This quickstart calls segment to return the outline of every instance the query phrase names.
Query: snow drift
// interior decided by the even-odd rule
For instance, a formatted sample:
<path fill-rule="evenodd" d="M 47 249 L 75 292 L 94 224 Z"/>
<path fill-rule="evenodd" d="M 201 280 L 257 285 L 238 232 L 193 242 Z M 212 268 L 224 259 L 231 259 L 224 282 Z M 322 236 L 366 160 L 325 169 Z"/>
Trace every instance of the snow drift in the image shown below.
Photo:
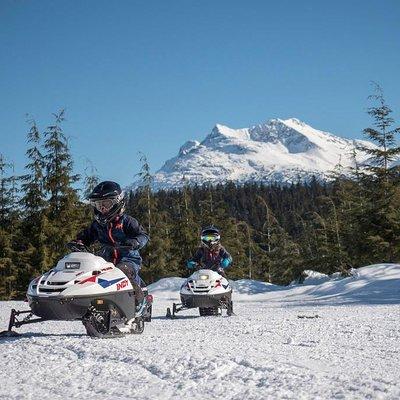
<path fill-rule="evenodd" d="M 313 301 L 321 304 L 325 303 L 334 304 L 358 303 L 365 304 L 400 304 L 400 264 L 376 264 L 353 270 L 350 277 L 342 278 L 337 274 L 330 276 L 313 271 L 306 271 L 307 276 L 302 284 L 293 284 L 289 286 L 281 286 L 259 281 L 245 279 L 231 282 L 234 292 L 235 300 L 247 301 L 252 300 L 267 302 L 285 302 L 304 303 Z M 149 286 L 150 291 L 156 296 L 172 298 L 177 297 L 184 278 L 165 278 Z"/>

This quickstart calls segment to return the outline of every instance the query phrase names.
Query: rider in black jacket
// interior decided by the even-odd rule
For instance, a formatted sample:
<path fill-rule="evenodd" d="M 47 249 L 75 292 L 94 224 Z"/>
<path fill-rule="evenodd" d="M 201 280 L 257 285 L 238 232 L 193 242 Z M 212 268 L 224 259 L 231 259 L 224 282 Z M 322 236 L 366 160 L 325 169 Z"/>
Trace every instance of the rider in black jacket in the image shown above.
<path fill-rule="evenodd" d="M 143 292 L 140 287 L 140 278 L 138 274 L 141 267 L 142 259 L 138 250 L 144 247 L 148 241 L 148 236 L 144 229 L 136 219 L 124 213 L 125 203 L 124 194 L 121 189 L 119 184 L 111 181 L 105 181 L 98 184 L 93 190 L 88 198 L 94 210 L 94 220 L 89 227 L 79 233 L 76 240 L 70 243 L 70 247 L 82 245 L 89 246 L 95 242 L 98 242 L 104 245 L 101 256 L 106 260 L 115 264 L 117 268 L 121 269 L 127 276 L 135 290 L 137 303 L 141 303 L 144 297 Z"/>

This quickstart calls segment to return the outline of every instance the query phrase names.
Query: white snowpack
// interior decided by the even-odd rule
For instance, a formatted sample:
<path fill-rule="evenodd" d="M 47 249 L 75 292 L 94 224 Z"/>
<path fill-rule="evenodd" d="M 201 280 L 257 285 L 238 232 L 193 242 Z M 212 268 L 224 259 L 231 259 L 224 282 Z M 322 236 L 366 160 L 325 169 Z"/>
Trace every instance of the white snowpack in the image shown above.
<path fill-rule="evenodd" d="M 145 333 L 121 338 L 98 340 L 87 337 L 81 322 L 49 322 L 27 325 L 19 329 L 21 337 L 0 340 L 0 399 L 143 399 L 400 399 L 400 264 L 381 264 L 360 268 L 351 278 L 316 281 L 285 287 L 249 280 L 232 281 L 235 317 L 199 317 L 196 310 L 181 312 L 176 320 L 165 319 L 166 308 L 177 300 L 182 278 L 164 278 L 149 287 L 154 297 L 153 321 L 146 324 Z M 5 329 L 11 308 L 25 308 L 24 302 L 0 302 L 0 323 Z"/>

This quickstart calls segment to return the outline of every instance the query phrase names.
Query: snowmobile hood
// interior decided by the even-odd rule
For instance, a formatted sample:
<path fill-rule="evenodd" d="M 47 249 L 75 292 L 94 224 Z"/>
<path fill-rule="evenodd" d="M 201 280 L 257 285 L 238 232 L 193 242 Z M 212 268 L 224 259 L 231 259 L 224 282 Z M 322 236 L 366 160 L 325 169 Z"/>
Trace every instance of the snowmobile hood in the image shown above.
<path fill-rule="evenodd" d="M 31 296 L 39 296 L 43 297 L 54 296 L 72 297 L 77 296 L 102 295 L 123 290 L 133 290 L 132 286 L 125 274 L 111 263 L 107 262 L 102 258 L 89 253 L 71 253 L 63 258 L 57 263 L 56 267 L 30 283 L 27 294 Z"/>
<path fill-rule="evenodd" d="M 227 279 L 215 271 L 207 269 L 201 269 L 201 270 L 194 272 L 184 283 L 181 288 L 180 293 L 184 295 L 202 295 L 206 294 L 211 295 L 217 295 L 233 291 Z"/>
<path fill-rule="evenodd" d="M 79 252 L 74 252 L 65 256 L 59 260 L 54 270 L 57 271 L 61 271 L 69 273 L 78 271 L 78 272 L 98 270 L 107 267 L 115 268 L 113 264 L 104 260 L 103 258 L 95 255 L 91 253 Z"/>

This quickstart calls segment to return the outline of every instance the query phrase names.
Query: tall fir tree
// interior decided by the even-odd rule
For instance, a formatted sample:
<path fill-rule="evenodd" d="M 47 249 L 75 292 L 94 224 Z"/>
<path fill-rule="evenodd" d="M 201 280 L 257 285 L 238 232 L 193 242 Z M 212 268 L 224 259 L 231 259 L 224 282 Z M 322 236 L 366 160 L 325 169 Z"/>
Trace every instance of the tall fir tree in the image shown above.
<path fill-rule="evenodd" d="M 75 236 L 77 230 L 81 227 L 83 218 L 84 211 L 79 199 L 78 190 L 73 186 L 79 179 L 79 175 L 73 174 L 73 163 L 67 138 L 64 134 L 62 128 L 62 124 L 65 119 L 65 113 L 62 109 L 60 112 L 54 115 L 55 120 L 53 124 L 47 127 L 45 134 L 44 148 L 46 152 L 44 156 L 45 162 L 45 175 L 44 179 L 46 191 L 48 195 L 48 205 L 46 212 L 48 223 L 45 228 L 47 239 L 48 256 L 46 262 L 49 267 L 66 251 L 65 244 Z"/>
<path fill-rule="evenodd" d="M 381 87 L 375 83 L 375 94 L 371 95 L 370 99 L 378 103 L 374 106 L 369 108 L 368 113 L 373 119 L 373 127 L 364 129 L 364 134 L 371 140 L 377 144 L 378 148 L 369 148 L 361 146 L 362 150 L 366 151 L 370 156 L 369 162 L 364 166 L 362 177 L 363 194 L 368 200 L 364 214 L 361 218 L 361 223 L 366 236 L 366 240 L 370 246 L 371 262 L 392 262 L 398 260 L 400 256 L 400 189 L 398 185 L 399 168 L 392 163 L 400 153 L 400 148 L 396 143 L 396 135 L 400 133 L 400 127 L 393 128 L 394 120 L 391 116 L 392 111 L 385 101 Z"/>
<path fill-rule="evenodd" d="M 85 173 L 84 184 L 84 198 L 87 199 L 92 192 L 95 187 L 100 183 L 100 181 L 97 170 L 93 164 L 88 158 L 86 161 Z"/>
<path fill-rule="evenodd" d="M 18 290 L 17 286 L 18 280 L 18 269 L 15 263 L 16 256 L 15 241 L 19 231 L 19 223 L 15 184 L 16 178 L 14 174 L 10 175 L 8 171 L 13 171 L 13 164 L 6 161 L 2 154 L 0 154 L 0 278 L 0 298 L 7 299 L 11 299 L 18 296 Z"/>
<path fill-rule="evenodd" d="M 18 256 L 20 291 L 23 293 L 29 280 L 34 276 L 44 271 L 45 267 L 46 251 L 46 239 L 44 229 L 46 222 L 45 210 L 46 202 L 44 187 L 44 177 L 43 170 L 45 165 L 43 156 L 41 150 L 41 136 L 35 121 L 29 119 L 30 129 L 27 135 L 27 141 L 30 146 L 26 152 L 28 162 L 25 167 L 27 173 L 21 177 L 22 184 L 21 185 L 22 196 L 20 200 L 22 211 L 23 220 L 21 224 L 19 242 L 19 256 Z"/>
<path fill-rule="evenodd" d="M 151 237 L 152 223 L 152 219 L 154 211 L 154 200 L 152 194 L 152 186 L 153 178 L 150 171 L 150 166 L 148 162 L 147 158 L 143 153 L 139 153 L 141 165 L 141 169 L 138 175 L 141 181 L 139 190 L 140 196 L 139 204 L 146 209 L 146 227 L 148 235 Z"/>
<path fill-rule="evenodd" d="M 286 231 L 277 220 L 266 200 L 261 196 L 257 196 L 258 201 L 265 211 L 264 222 L 261 231 L 257 233 L 260 237 L 260 243 L 259 247 L 261 251 L 259 255 L 260 269 L 259 276 L 271 283 L 280 283 L 292 280 L 298 275 L 299 251 L 297 247 Z"/>
<path fill-rule="evenodd" d="M 397 178 L 398 174 L 398 168 L 393 166 L 392 163 L 400 154 L 400 148 L 397 144 L 396 136 L 400 133 L 400 127 L 391 128 L 395 121 L 391 116 L 392 111 L 386 103 L 382 89 L 379 85 L 375 83 L 375 94 L 369 96 L 369 99 L 377 102 L 377 105 L 368 108 L 367 112 L 373 119 L 373 127 L 365 128 L 363 132 L 366 137 L 376 143 L 378 147 L 374 148 L 362 145 L 358 147 L 371 156 L 364 168 L 372 174 L 371 177 L 381 184 L 388 184 L 393 178 Z"/>
<path fill-rule="evenodd" d="M 201 228 L 198 221 L 195 221 L 194 210 L 194 206 L 190 188 L 187 183 L 184 176 L 183 178 L 184 184 L 178 195 L 177 200 L 174 206 L 174 217 L 172 222 L 170 235 L 171 239 L 171 252 L 174 256 L 170 263 L 171 274 L 175 273 L 182 276 L 186 274 L 186 262 L 193 254 L 199 243 L 199 239 Z"/>
<path fill-rule="evenodd" d="M 237 268 L 232 271 L 242 278 L 255 279 L 254 252 L 254 244 L 252 238 L 252 230 L 249 224 L 244 221 L 237 221 L 235 225 L 235 234 L 233 237 L 233 241 L 230 239 L 231 235 L 224 231 L 224 244 L 230 252 L 233 258 L 234 264 Z M 238 269 L 240 269 L 242 273 L 238 274 Z M 229 245 L 231 241 L 232 245 L 230 247 Z"/>
<path fill-rule="evenodd" d="M 141 181 L 141 184 L 137 192 L 135 207 L 142 223 L 145 227 L 149 236 L 149 241 L 142 252 L 143 258 L 142 277 L 151 282 L 164 276 L 168 276 L 168 272 L 171 268 L 170 261 L 170 246 L 168 214 L 164 211 L 160 211 L 158 207 L 158 202 L 152 191 L 152 185 L 153 179 L 147 158 L 143 153 L 139 153 L 141 165 L 141 169 L 138 175 Z"/>

